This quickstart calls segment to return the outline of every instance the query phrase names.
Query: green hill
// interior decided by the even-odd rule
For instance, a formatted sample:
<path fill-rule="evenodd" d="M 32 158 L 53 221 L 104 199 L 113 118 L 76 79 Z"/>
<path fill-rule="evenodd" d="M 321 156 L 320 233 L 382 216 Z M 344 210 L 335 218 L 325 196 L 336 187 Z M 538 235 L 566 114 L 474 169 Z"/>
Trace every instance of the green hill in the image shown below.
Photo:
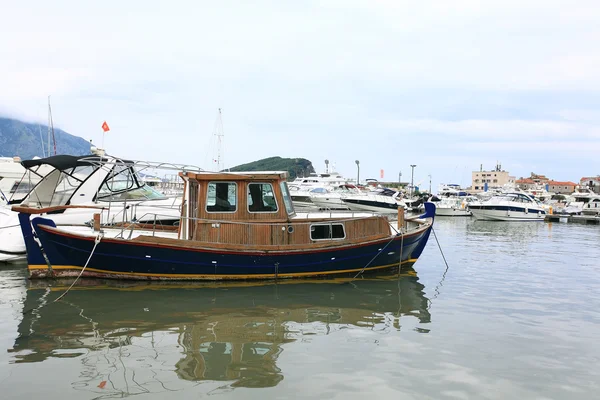
<path fill-rule="evenodd" d="M 36 156 L 41 157 L 44 155 L 42 148 L 42 137 L 44 142 L 44 151 L 47 151 L 47 126 L 33 123 L 28 123 L 14 119 L 0 117 L 0 156 L 9 157 L 18 156 L 22 159 L 30 159 Z M 90 143 L 84 139 L 70 134 L 60 129 L 54 129 L 57 148 L 57 154 L 78 155 L 85 155 L 90 153 Z M 53 156 L 53 147 L 51 144 L 52 152 Z"/>
<path fill-rule="evenodd" d="M 229 169 L 233 172 L 244 171 L 287 171 L 289 179 L 295 179 L 298 175 L 305 176 L 315 171 L 310 161 L 302 158 L 284 158 L 276 156 L 275 157 L 271 157 L 245 164 L 239 165 Z"/>

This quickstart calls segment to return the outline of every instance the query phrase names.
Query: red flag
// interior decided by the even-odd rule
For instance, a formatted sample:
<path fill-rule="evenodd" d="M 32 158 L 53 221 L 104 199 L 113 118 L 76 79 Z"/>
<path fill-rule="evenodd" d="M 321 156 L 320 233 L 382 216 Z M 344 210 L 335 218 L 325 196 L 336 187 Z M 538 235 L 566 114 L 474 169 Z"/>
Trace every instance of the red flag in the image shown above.
<path fill-rule="evenodd" d="M 103 125 L 102 123 L 102 128 L 104 132 L 106 132 L 110 130 L 110 129 L 106 121 L 104 121 Z"/>
<path fill-rule="evenodd" d="M 380 178 L 383 179 L 384 177 L 384 171 L 382 168 L 380 171 Z"/>

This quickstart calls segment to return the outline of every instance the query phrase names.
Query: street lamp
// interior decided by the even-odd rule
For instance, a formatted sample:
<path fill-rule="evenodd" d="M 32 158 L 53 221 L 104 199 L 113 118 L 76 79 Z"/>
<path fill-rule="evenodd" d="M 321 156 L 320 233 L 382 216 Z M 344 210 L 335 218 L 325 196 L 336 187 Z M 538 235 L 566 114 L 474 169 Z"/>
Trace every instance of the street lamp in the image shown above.
<path fill-rule="evenodd" d="M 417 165 L 412 164 L 411 167 L 411 198 L 414 192 L 414 169 Z"/>
<path fill-rule="evenodd" d="M 429 179 L 429 192 L 430 196 L 432 193 L 431 180 L 431 176 L 430 174 L 428 175 Z"/>
<path fill-rule="evenodd" d="M 360 164 L 359 160 L 355 160 L 355 162 L 357 166 L 357 186 L 359 185 L 360 179 L 359 181 L 360 175 L 360 167 L 359 163 Z"/>

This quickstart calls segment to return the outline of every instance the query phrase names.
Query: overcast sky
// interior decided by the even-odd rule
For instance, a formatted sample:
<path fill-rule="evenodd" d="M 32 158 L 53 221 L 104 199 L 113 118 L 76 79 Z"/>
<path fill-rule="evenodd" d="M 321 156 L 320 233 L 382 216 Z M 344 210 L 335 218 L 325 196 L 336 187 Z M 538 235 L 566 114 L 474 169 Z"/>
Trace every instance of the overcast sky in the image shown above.
<path fill-rule="evenodd" d="M 434 188 L 443 181 L 469 185 L 472 170 L 492 168 L 498 161 L 517 178 L 536 171 L 558 180 L 574 180 L 600 173 L 600 3 L 594 0 L 410 1 L 393 0 L 337 1 L 111 1 L 2 1 L 0 32 L 0 115 L 35 121 L 47 121 L 47 95 L 51 95 L 55 126 L 100 144 L 103 120 L 112 127 L 104 142 L 109 153 L 135 159 L 192 163 L 210 170 L 216 150 L 213 136 L 218 107 L 223 109 L 225 163 L 231 166 L 270 156 L 309 158 L 319 171 L 327 158 L 346 176 L 356 177 L 356 158 L 361 162 L 361 178 L 378 177 L 383 168 L 386 180 L 410 179 L 410 164 L 417 164 L 414 180 L 428 186 L 428 175 L 432 174 Z"/>

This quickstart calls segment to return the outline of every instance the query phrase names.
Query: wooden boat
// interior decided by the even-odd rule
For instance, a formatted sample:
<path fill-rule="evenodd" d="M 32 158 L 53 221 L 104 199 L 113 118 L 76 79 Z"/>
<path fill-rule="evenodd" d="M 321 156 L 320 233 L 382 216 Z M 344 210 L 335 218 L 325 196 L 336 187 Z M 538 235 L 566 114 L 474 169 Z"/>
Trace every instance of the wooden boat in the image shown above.
<path fill-rule="evenodd" d="M 427 203 L 425 215 L 407 221 L 400 210 L 397 229 L 385 217 L 368 213 L 295 213 L 287 186 L 285 172 L 235 173 L 181 172 L 185 185 L 180 223 L 177 231 L 137 230 L 134 225 L 121 227 L 120 235 L 109 234 L 96 225 L 84 231 L 70 229 L 66 226 L 56 227 L 51 218 L 30 218 L 31 214 L 47 213 L 45 209 L 14 206 L 13 210 L 19 212 L 20 224 L 26 244 L 30 278 L 48 278 L 70 276 L 85 276 L 123 279 L 196 280 L 245 279 L 271 279 L 360 273 L 414 263 L 425 247 L 433 224 L 435 205 Z"/>

